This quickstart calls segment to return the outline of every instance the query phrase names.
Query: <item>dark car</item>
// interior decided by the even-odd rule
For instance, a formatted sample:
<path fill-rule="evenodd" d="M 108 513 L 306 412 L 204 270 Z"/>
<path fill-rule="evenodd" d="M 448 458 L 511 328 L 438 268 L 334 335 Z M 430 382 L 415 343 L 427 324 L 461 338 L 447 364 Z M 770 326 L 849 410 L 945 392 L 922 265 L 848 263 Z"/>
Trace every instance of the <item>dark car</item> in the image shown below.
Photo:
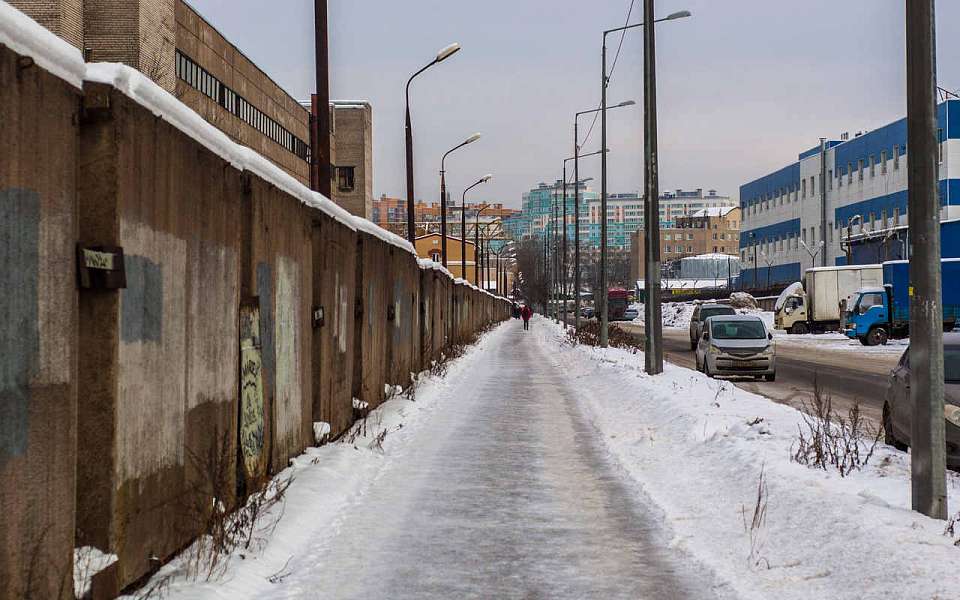
<path fill-rule="evenodd" d="M 910 397 L 910 375 L 909 348 L 903 354 L 897 366 L 891 371 L 886 398 L 883 409 L 883 420 L 886 443 L 905 451 L 910 444 L 913 408 Z M 960 468 L 960 333 L 944 333 L 943 340 L 945 385 L 944 390 L 945 412 L 945 429 L 947 464 L 954 469 Z"/>
<path fill-rule="evenodd" d="M 703 332 L 702 327 L 703 322 L 708 318 L 712 316 L 727 315 L 734 315 L 738 313 L 730 306 L 716 303 L 703 303 L 696 306 L 693 312 L 689 328 L 689 334 L 691 350 L 696 350 L 698 344 Z"/>

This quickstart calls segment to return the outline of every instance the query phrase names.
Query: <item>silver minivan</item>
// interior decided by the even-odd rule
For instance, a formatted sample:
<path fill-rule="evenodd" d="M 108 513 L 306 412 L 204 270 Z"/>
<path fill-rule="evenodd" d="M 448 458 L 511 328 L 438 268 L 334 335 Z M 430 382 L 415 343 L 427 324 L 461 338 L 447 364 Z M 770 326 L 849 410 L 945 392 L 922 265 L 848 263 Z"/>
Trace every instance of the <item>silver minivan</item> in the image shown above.
<path fill-rule="evenodd" d="M 703 303 L 697 305 L 694 309 L 689 327 L 689 334 L 691 350 L 696 350 L 698 342 L 702 334 L 702 326 L 704 321 L 711 316 L 724 315 L 733 315 L 737 314 L 734 308 L 728 305 L 716 303 Z"/>
<path fill-rule="evenodd" d="M 696 349 L 696 367 L 709 376 L 749 376 L 774 381 L 776 372 L 775 346 L 772 334 L 760 318 L 753 315 L 724 315 L 708 317 L 703 323 L 702 333 Z"/>

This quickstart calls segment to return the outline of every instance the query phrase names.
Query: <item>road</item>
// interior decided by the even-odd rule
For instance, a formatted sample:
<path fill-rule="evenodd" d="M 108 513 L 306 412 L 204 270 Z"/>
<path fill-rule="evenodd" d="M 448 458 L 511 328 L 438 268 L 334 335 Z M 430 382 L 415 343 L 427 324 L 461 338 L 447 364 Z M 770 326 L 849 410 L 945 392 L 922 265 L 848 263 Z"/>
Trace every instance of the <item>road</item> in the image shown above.
<path fill-rule="evenodd" d="M 515 319 L 491 334 L 465 376 L 451 377 L 448 397 L 416 432 L 416 439 L 394 455 L 364 497 L 337 526 L 338 534 L 310 560 L 312 568 L 300 569 L 277 590 L 276 598 L 317 598 L 317 590 L 328 590 L 326 597 L 369 600 L 375 598 L 409 599 L 492 598 L 543 599 L 610 598 L 713 598 L 714 579 L 670 548 L 670 534 L 660 529 L 664 521 L 622 471 L 610 464 L 596 430 L 581 412 L 574 384 L 552 358 L 549 349 Z"/>
<path fill-rule="evenodd" d="M 826 337 L 823 344 L 809 338 L 794 341 L 788 335 L 777 336 L 777 380 L 773 382 L 758 382 L 741 378 L 733 380 L 739 387 L 768 397 L 778 402 L 802 409 L 812 395 L 814 376 L 831 397 L 835 408 L 845 411 L 859 401 L 863 415 L 875 422 L 880 422 L 887 385 L 887 376 L 901 356 L 895 347 L 882 352 L 859 353 L 850 349 L 846 343 L 833 343 Z M 694 353 L 690 350 L 688 334 L 685 329 L 664 328 L 665 359 L 677 365 L 693 369 L 695 365 Z M 616 326 L 642 339 L 643 325 L 617 322 Z"/>

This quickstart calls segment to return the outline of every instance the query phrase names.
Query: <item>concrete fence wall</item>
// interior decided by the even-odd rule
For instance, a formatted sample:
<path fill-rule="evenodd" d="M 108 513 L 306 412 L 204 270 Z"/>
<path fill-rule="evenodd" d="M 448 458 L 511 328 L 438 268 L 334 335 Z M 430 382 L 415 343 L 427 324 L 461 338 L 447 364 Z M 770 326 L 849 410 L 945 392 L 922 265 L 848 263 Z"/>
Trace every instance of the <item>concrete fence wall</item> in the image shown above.
<path fill-rule="evenodd" d="M 509 317 L 509 304 L 419 263 L 408 249 L 290 193 L 275 181 L 244 170 L 109 84 L 86 82 L 82 91 L 34 65 L 24 68 L 17 53 L 0 46 L 0 188 L 0 400 L 0 599 L 28 597 L 71 598 L 73 548 L 90 545 L 119 559 L 94 579 L 93 596 L 108 598 L 145 577 L 197 535 L 197 513 L 214 495 L 229 506 L 289 464 L 289 460 L 314 443 L 314 423 L 329 422 L 332 437 L 344 433 L 354 421 L 353 397 L 376 407 L 386 398 L 385 386 L 410 385 L 410 375 L 430 366 L 451 344 L 467 342 L 483 327 Z M 79 287 L 76 245 L 123 250 L 125 287 Z"/>

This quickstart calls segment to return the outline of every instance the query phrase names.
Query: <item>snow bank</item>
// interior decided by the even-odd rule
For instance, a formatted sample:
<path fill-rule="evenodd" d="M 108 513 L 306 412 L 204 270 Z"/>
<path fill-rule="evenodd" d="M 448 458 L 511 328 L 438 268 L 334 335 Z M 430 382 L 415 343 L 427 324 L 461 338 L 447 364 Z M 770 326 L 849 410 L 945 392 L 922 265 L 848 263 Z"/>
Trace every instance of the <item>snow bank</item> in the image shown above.
<path fill-rule="evenodd" d="M 82 55 L 80 51 L 42 26 L 32 19 L 6 2 L 0 1 L 0 43 L 19 55 L 31 57 L 36 65 L 76 87 L 82 89 L 85 67 Z"/>
<path fill-rule="evenodd" d="M 801 419 L 800 412 L 693 371 L 666 364 L 664 374 L 652 378 L 642 372 L 642 353 L 564 345 L 560 328 L 540 318 L 531 330 L 549 347 L 562 372 L 577 386 L 577 393 L 607 452 L 662 510 L 674 536 L 671 544 L 712 570 L 725 585 L 717 590 L 725 597 L 784 600 L 886 598 L 956 598 L 960 589 L 960 572 L 955 567 L 960 551 L 944 533 L 945 523 L 910 511 L 909 455 L 881 444 L 866 469 L 842 479 L 837 473 L 811 469 L 790 461 Z M 761 471 L 767 482 L 767 511 L 764 524 L 752 537 L 749 531 Z M 960 496 L 960 477 L 948 473 L 948 490 L 953 511 Z"/>
<path fill-rule="evenodd" d="M 83 598 L 90 590 L 94 576 L 118 560 L 117 555 L 104 553 L 91 545 L 74 549 L 74 595 L 78 598 Z"/>

